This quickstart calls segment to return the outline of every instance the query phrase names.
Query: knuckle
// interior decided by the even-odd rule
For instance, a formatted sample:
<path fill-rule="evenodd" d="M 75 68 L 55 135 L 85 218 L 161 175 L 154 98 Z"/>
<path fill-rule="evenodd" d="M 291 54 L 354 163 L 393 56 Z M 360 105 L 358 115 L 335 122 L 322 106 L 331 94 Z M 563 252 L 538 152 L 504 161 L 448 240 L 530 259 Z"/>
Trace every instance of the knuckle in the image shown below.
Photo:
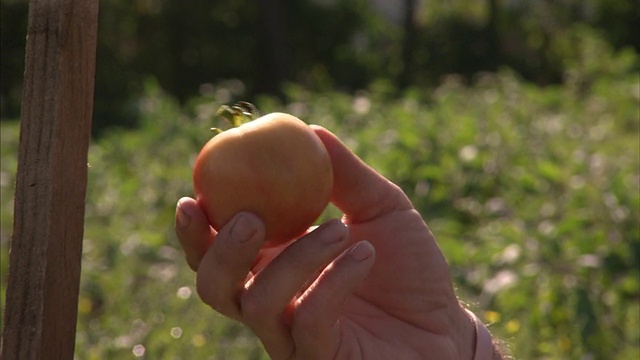
<path fill-rule="evenodd" d="M 209 279 L 206 279 L 199 273 L 196 279 L 196 289 L 199 296 L 202 301 L 216 310 L 221 311 L 223 308 L 223 300 L 219 291 L 216 291 L 215 287 Z"/>
<path fill-rule="evenodd" d="M 247 292 L 240 297 L 240 306 L 242 317 L 245 323 L 252 328 L 259 328 L 266 324 L 270 316 L 271 312 L 269 304 L 265 300 L 265 296 L 257 296 L 255 293 Z"/>
<path fill-rule="evenodd" d="M 199 259 L 197 260 L 189 256 L 185 256 L 186 261 L 188 265 L 192 271 L 197 272 L 198 270 L 199 265 L 200 261 Z"/>
<path fill-rule="evenodd" d="M 301 306 L 296 309 L 293 315 L 292 320 L 292 331 L 297 332 L 305 333 L 309 332 L 313 333 L 322 323 L 322 317 L 315 311 L 310 307 Z"/>
<path fill-rule="evenodd" d="M 212 289 L 209 283 L 203 280 L 199 273 L 196 279 L 196 288 L 198 295 L 202 301 L 211 306 L 215 308 L 214 303 L 214 296 L 215 292 Z"/>
<path fill-rule="evenodd" d="M 241 298 L 241 307 L 243 315 L 250 318 L 258 317 L 265 312 L 266 308 L 266 304 L 260 297 L 248 292 L 244 294 Z"/>
<path fill-rule="evenodd" d="M 237 305 L 232 298 L 228 298 L 226 294 L 216 290 L 210 283 L 206 283 L 202 281 L 197 281 L 196 286 L 197 293 L 202 301 L 221 314 L 230 318 L 238 318 L 238 309 Z"/>

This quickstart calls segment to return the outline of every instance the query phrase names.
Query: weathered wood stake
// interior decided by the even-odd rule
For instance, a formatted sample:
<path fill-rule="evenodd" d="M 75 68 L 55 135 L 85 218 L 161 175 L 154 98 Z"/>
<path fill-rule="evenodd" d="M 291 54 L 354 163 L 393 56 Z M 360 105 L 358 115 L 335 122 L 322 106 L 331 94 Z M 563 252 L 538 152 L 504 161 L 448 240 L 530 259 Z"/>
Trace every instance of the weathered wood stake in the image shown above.
<path fill-rule="evenodd" d="M 19 159 L 15 197 L 13 232 L 4 319 L 3 339 L 0 356 L 3 360 L 24 359 L 73 359 L 74 353 L 81 260 L 87 171 L 87 155 L 89 143 L 93 102 L 98 11 L 98 0 L 30 0 L 19 151 Z"/>

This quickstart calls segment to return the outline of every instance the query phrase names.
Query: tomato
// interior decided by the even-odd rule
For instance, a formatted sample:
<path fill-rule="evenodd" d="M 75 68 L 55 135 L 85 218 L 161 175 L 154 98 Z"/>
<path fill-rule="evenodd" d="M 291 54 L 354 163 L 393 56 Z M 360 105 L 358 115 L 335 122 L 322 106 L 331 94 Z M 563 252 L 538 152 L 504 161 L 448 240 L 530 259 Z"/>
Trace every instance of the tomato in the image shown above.
<path fill-rule="evenodd" d="M 213 227 L 218 230 L 240 211 L 248 211 L 260 217 L 265 225 L 265 247 L 275 246 L 301 236 L 315 221 L 328 204 L 333 184 L 333 173 L 329 156 L 323 144 L 310 127 L 294 116 L 282 113 L 272 113 L 218 134 L 206 143 L 197 157 L 193 174 L 193 184 L 197 201 Z"/>

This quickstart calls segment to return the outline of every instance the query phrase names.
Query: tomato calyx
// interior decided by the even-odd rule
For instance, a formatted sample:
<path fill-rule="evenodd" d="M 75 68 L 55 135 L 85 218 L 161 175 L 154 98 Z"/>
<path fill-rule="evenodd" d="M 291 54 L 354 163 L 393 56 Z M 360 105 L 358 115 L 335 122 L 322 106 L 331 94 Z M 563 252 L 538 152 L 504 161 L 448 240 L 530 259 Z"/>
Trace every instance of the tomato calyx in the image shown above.
<path fill-rule="evenodd" d="M 223 105 L 218 109 L 217 114 L 227 121 L 232 127 L 238 127 L 246 123 L 259 118 L 260 114 L 256 106 L 248 102 L 240 101 L 231 106 Z M 215 127 L 210 130 L 216 135 L 224 131 L 224 130 Z"/>

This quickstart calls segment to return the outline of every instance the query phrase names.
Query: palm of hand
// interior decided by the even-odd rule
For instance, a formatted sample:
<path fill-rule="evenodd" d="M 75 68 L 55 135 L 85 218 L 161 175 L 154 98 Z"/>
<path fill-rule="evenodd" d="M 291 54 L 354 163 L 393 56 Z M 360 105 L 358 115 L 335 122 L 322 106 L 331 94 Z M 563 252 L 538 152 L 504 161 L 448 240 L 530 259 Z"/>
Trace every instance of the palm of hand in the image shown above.
<path fill-rule="evenodd" d="M 437 358 L 456 358 L 452 343 L 445 341 L 448 330 L 449 315 L 457 303 L 451 284 L 447 266 L 429 230 L 415 210 L 405 210 L 384 215 L 372 221 L 349 226 L 350 237 L 356 241 L 363 239 L 369 240 L 376 249 L 376 261 L 368 276 L 345 305 L 343 313 L 339 320 L 340 341 L 336 359 L 425 359 L 431 354 L 442 354 Z"/>
<path fill-rule="evenodd" d="M 441 359 L 458 359 L 457 352 L 448 335 L 451 315 L 457 308 L 457 302 L 451 284 L 447 265 L 430 231 L 418 213 L 412 209 L 393 211 L 371 220 L 355 224 L 348 224 L 350 243 L 367 240 L 376 248 L 376 261 L 366 278 L 345 303 L 334 326 L 331 343 L 318 345 L 326 351 L 321 358 L 348 359 L 423 359 L 431 357 Z M 258 272 L 265 267 L 286 248 L 288 245 L 264 251 L 254 271 Z M 314 321 L 321 321 L 323 314 L 316 314 Z M 317 341 L 327 341 L 324 337 L 319 336 Z M 313 323 L 307 327 L 312 328 L 317 324 Z"/>

